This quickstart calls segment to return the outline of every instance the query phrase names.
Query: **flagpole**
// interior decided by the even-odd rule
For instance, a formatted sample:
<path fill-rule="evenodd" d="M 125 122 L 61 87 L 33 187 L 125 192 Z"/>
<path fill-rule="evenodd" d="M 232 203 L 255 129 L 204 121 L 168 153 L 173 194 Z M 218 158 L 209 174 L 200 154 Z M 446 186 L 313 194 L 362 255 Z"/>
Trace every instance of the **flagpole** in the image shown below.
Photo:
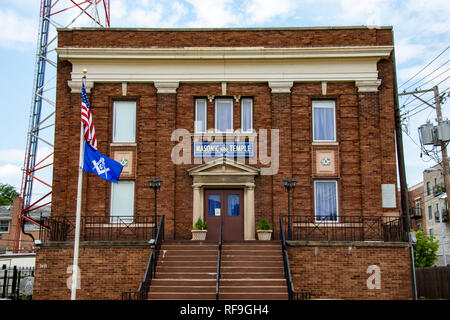
<path fill-rule="evenodd" d="M 81 125 L 80 134 L 80 149 L 79 156 L 78 179 L 77 195 L 76 212 L 76 219 L 75 230 L 74 247 L 73 264 L 72 273 L 71 299 L 72 300 L 76 300 L 76 296 L 78 273 L 79 242 L 80 238 L 81 213 L 82 197 L 83 164 L 84 156 L 84 131 L 83 124 L 80 120 Z M 87 70 L 84 68 L 82 82 L 85 83 Z"/>

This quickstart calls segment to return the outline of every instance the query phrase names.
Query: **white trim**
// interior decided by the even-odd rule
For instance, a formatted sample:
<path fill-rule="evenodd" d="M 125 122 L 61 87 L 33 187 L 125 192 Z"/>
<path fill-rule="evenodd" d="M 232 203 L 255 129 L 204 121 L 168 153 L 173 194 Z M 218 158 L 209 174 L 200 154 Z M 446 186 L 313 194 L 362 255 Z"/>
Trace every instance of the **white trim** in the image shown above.
<path fill-rule="evenodd" d="M 251 98 L 242 98 L 241 101 L 241 132 L 244 133 L 252 133 L 253 131 L 253 99 Z M 243 117 L 244 115 L 243 109 L 245 100 L 250 101 L 250 105 L 251 121 L 250 123 L 251 127 L 249 130 L 245 130 L 243 129 L 244 119 Z"/>
<path fill-rule="evenodd" d="M 336 180 L 314 180 L 314 214 L 315 222 L 339 222 L 339 200 L 338 185 L 338 181 Z M 335 221 L 326 221 L 318 220 L 316 219 L 317 215 L 316 209 L 317 211 L 316 202 L 316 184 L 319 182 L 333 182 L 335 183 L 336 191 L 336 214 L 337 220 Z"/>
<path fill-rule="evenodd" d="M 337 137 L 336 118 L 336 105 L 335 100 L 312 100 L 312 127 L 313 139 L 313 143 L 319 143 L 317 142 L 324 143 L 333 143 L 337 142 Z M 315 137 L 314 123 L 315 124 L 314 119 L 314 103 L 317 102 L 332 102 L 333 106 L 332 108 L 333 110 L 334 131 L 334 139 L 332 140 L 316 140 Z M 330 108 L 331 110 L 331 107 L 326 107 L 326 106 L 322 108 Z"/>
<path fill-rule="evenodd" d="M 215 133 L 233 133 L 234 131 L 234 126 L 233 122 L 234 118 L 233 112 L 234 106 L 233 99 L 221 98 L 219 99 L 215 99 L 215 119 L 214 124 L 215 122 L 215 127 L 214 129 Z M 217 103 L 222 101 L 231 102 L 231 129 L 227 131 L 220 131 L 218 130 L 217 121 Z"/>
<path fill-rule="evenodd" d="M 208 128 L 207 127 L 207 99 L 205 98 L 196 98 L 195 101 L 195 109 L 194 128 L 194 134 L 205 133 L 206 133 Z M 196 103 L 199 101 L 204 101 L 204 107 L 205 113 L 204 111 L 205 117 L 205 131 L 201 131 L 197 130 L 197 108 L 198 104 Z"/>

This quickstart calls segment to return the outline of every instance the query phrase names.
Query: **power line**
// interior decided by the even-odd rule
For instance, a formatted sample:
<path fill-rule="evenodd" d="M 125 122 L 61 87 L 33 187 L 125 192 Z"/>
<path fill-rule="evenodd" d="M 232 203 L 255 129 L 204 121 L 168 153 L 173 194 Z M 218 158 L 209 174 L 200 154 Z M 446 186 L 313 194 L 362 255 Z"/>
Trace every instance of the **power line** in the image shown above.
<path fill-rule="evenodd" d="M 418 75 L 430 65 L 437 59 L 445 52 L 450 48 L 450 46 L 447 46 L 442 52 L 424 67 L 418 72 L 408 80 L 399 86 L 399 88 L 400 88 L 406 84 Z"/>
<path fill-rule="evenodd" d="M 403 90 L 405 91 L 419 83 L 427 78 L 427 77 L 435 72 L 447 64 L 450 60 L 447 60 L 447 61 L 431 72 L 421 79 L 417 81 L 408 87 Z M 444 73 L 449 70 L 448 68 Z M 432 80 L 435 79 L 434 77 Z M 423 83 L 422 86 L 424 85 Z"/>

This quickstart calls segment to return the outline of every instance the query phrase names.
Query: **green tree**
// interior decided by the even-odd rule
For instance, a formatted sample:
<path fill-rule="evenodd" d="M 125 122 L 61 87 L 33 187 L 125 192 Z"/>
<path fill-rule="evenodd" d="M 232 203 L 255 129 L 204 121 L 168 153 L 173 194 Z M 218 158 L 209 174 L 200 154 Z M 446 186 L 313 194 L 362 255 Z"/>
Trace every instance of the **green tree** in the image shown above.
<path fill-rule="evenodd" d="M 415 264 L 417 268 L 430 267 L 434 265 L 437 260 L 437 252 L 439 245 L 439 241 L 434 239 L 436 238 L 432 236 L 425 236 L 422 230 L 413 231 L 416 235 L 417 242 L 414 246 L 414 254 Z"/>
<path fill-rule="evenodd" d="M 12 205 L 13 201 L 13 200 L 18 194 L 14 187 L 8 184 L 4 184 L 0 183 L 0 205 Z"/>

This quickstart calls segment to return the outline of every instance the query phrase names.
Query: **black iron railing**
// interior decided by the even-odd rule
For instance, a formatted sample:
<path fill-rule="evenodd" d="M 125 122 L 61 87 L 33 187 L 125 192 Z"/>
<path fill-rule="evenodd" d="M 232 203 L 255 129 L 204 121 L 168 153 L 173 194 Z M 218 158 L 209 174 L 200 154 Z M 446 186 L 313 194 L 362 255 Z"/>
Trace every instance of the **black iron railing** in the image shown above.
<path fill-rule="evenodd" d="M 133 241 L 153 239 L 156 225 L 154 216 L 82 216 L 80 226 L 80 241 Z M 57 216 L 55 217 L 43 218 L 40 222 L 45 227 L 40 229 L 40 239 L 42 242 L 53 241 L 73 241 L 75 234 L 75 217 Z"/>
<path fill-rule="evenodd" d="M 153 244 L 153 248 L 150 254 L 145 273 L 143 280 L 140 284 L 137 291 L 130 291 L 122 292 L 122 300 L 142 300 L 147 298 L 150 288 L 152 280 L 156 274 L 157 261 L 158 261 L 161 245 L 164 238 L 164 216 L 165 215 L 161 216 L 157 230 L 156 237 L 152 240 Z"/>
<path fill-rule="evenodd" d="M 294 296 L 294 292 L 295 292 L 290 269 L 289 259 L 286 247 L 286 241 L 284 233 L 284 228 L 282 218 L 282 216 L 280 216 L 280 236 L 282 248 L 283 258 L 284 268 L 284 272 L 286 279 L 286 283 L 288 292 L 288 296 L 289 300 L 293 300 Z"/>
<path fill-rule="evenodd" d="M 329 241 L 374 241 L 397 242 L 403 242 L 408 241 L 408 234 L 404 228 L 404 225 L 401 217 L 377 216 L 359 216 L 321 217 L 317 220 L 315 216 L 291 215 L 292 216 L 280 215 L 280 229 L 289 230 L 286 240 Z"/>
<path fill-rule="evenodd" d="M 11 267 L 6 267 L 6 265 L 3 265 L 0 271 L 0 285 L 1 293 L 0 297 L 4 299 L 19 300 L 32 300 L 32 288 L 34 280 L 34 267 L 19 267 L 15 266 Z"/>
<path fill-rule="evenodd" d="M 223 219 L 221 214 L 220 216 L 219 236 L 218 245 L 218 255 L 217 262 L 216 281 L 216 300 L 219 300 L 220 280 L 221 276 L 221 261 L 222 243 L 223 241 L 222 236 L 222 232 L 223 226 L 222 228 Z"/>

